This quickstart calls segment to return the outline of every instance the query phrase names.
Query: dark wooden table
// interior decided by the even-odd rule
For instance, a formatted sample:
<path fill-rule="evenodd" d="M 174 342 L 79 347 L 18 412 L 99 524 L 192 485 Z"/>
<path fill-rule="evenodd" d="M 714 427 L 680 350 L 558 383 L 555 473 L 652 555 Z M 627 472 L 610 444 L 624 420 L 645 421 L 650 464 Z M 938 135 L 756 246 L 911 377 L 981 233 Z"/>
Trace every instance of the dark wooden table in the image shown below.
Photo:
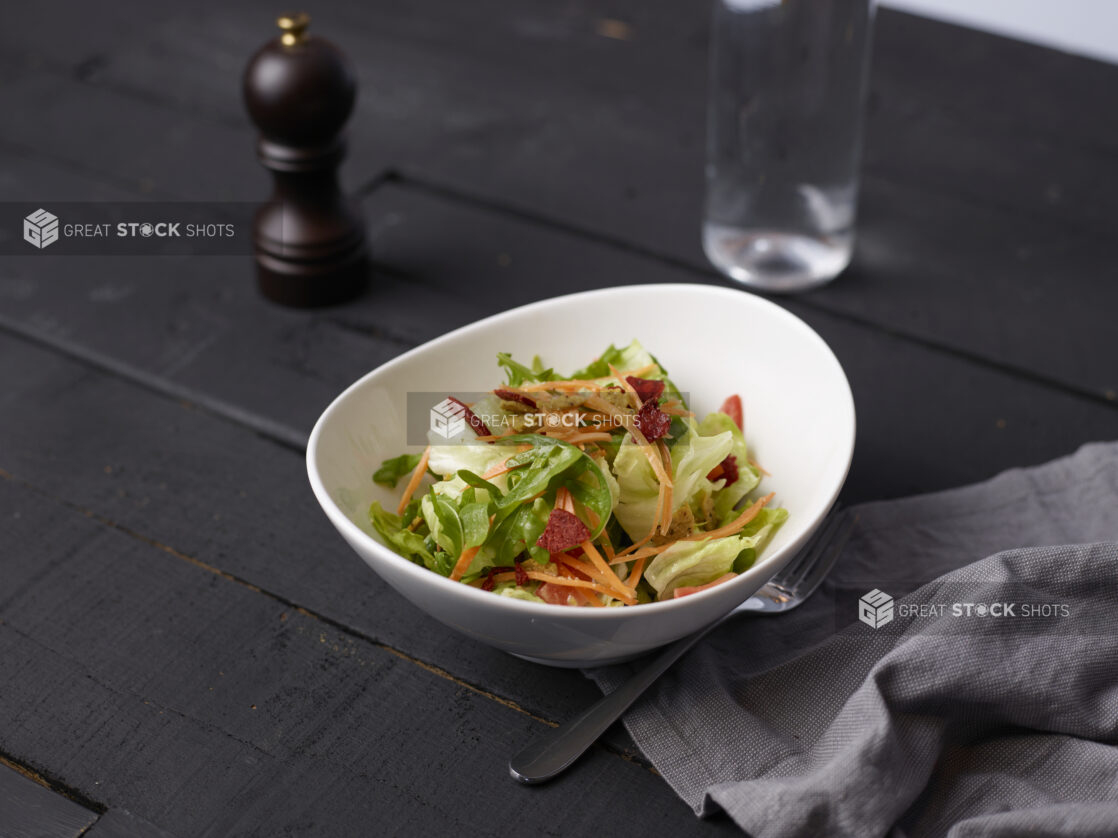
<path fill-rule="evenodd" d="M 283 310 L 258 299 L 246 257 L 53 257 L 46 251 L 0 261 L 0 835 L 184 836 L 697 834 L 735 831 L 728 819 L 696 820 L 617 727 L 578 769 L 546 788 L 519 788 L 505 774 L 511 752 L 597 696 L 582 674 L 530 665 L 448 632 L 383 585 L 338 538 L 311 497 L 302 462 L 306 433 L 328 400 L 359 375 L 414 345 L 500 309 L 565 292 L 638 281 L 720 283 L 700 253 L 707 5 L 679 0 L 357 3 L 315 3 L 313 29 L 342 45 L 359 68 L 361 93 L 344 180 L 361 197 L 377 266 L 373 290 L 352 305 L 314 313 Z M 844 499 L 853 502 L 950 487 L 1068 453 L 1089 440 L 1118 438 L 1115 235 L 1118 212 L 1118 68 L 886 10 L 878 18 L 858 252 L 853 267 L 828 289 L 780 301 L 828 339 L 850 376 L 858 407 L 859 439 Z M 20 3 L 6 10 L 0 34 L 0 201 L 261 200 L 269 191 L 239 99 L 239 73 L 248 55 L 274 31 L 268 3 L 166 5 L 129 0 L 107 4 Z"/>

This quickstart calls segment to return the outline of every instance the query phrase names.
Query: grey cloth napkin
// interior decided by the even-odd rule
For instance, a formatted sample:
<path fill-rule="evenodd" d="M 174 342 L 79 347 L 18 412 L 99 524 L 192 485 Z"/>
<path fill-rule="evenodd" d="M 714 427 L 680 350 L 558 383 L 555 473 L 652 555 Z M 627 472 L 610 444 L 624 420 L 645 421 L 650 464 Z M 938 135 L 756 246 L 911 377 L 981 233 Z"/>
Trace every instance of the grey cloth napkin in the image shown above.
<path fill-rule="evenodd" d="M 802 608 L 776 618 L 739 617 L 723 625 L 666 674 L 624 720 L 637 745 L 684 800 L 702 816 L 723 809 L 754 838 L 865 836 L 1118 836 L 1118 443 L 1096 443 L 1042 467 L 1008 471 L 982 484 L 903 500 L 865 504 L 854 509 L 859 521 L 829 580 Z M 892 621 L 875 628 L 858 620 L 858 598 L 876 589 L 894 597 Z M 634 664 L 587 672 L 608 692 L 633 671 Z"/>

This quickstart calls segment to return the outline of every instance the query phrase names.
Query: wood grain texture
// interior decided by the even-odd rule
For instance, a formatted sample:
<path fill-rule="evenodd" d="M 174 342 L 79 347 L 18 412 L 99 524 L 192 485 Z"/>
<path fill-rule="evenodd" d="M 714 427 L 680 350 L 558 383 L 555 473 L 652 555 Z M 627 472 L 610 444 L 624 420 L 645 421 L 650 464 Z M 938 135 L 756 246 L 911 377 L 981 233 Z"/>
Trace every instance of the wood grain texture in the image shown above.
<path fill-rule="evenodd" d="M 608 818 L 616 835 L 645 835 L 654 828 L 687 835 L 731 831 L 728 821 L 699 822 L 660 779 L 644 767 L 597 748 L 579 770 L 544 790 L 520 787 L 504 779 L 508 753 L 542 729 L 542 723 L 378 646 L 182 560 L 8 479 L 0 479 L 0 509 L 5 510 L 4 592 L 0 597 L 0 660 L 9 676 L 0 697 L 0 748 L 53 766 L 66 784 L 91 789 L 109 810 L 122 806 L 163 829 L 190 836 L 348 835 L 353 834 L 583 834 Z"/>
<path fill-rule="evenodd" d="M 1075 386 L 1103 398 L 1118 391 L 1115 374 L 1096 338 L 1118 290 L 1107 270 L 1111 224 L 1118 202 L 1109 186 L 1118 175 L 1115 108 L 1099 107 L 1099 92 L 1112 88 L 1118 69 L 1101 63 L 883 9 L 878 18 L 866 153 L 861 239 L 852 274 L 813 297 L 818 304 Z M 706 62 L 706 5 L 679 2 L 621 3 L 608 12 L 622 26 L 602 27 L 603 12 L 596 4 L 515 4 L 491 0 L 467 13 L 437 0 L 424 0 L 405 9 L 325 3 L 317 14 L 321 27 L 355 58 L 364 91 L 353 127 L 351 183 L 361 183 L 388 169 L 537 217 L 707 268 L 698 248 Z M 103 159 L 95 163 L 117 178 L 200 194 L 265 194 L 257 189 L 240 102 L 229 74 L 267 33 L 267 10 L 252 3 L 246 7 L 193 9 L 175 20 L 156 21 L 59 96 L 59 82 L 31 77 L 9 94 L 12 108 L 26 108 L 50 87 L 59 105 L 13 132 L 25 144 L 45 134 L 43 153 L 84 158 L 52 119 L 89 118 Z M 140 155 L 113 152 L 103 113 L 120 113 L 157 140 Z M 186 178 L 180 169 L 188 137 L 203 171 Z M 1030 340 L 1055 322 L 1062 326 L 1058 341 Z M 1099 301 L 1091 310 L 1073 307 L 1082 295 Z M 226 151 L 245 147 L 240 163 Z"/>
<path fill-rule="evenodd" d="M 0 455 L 0 469 L 90 514 L 160 545 L 169 556 L 204 564 L 216 579 L 225 574 L 268 592 L 278 604 L 297 604 L 368 639 L 425 662 L 538 716 L 558 720 L 600 695 L 578 672 L 534 666 L 464 638 L 420 612 L 380 581 L 341 541 L 316 504 L 307 483 L 303 455 L 227 421 L 51 353 L 0 336 L 0 379 L 13 384 L 0 399 L 0 436 L 7 441 Z"/>
<path fill-rule="evenodd" d="M 0 834 L 7 838 L 77 838 L 99 818 L 97 814 L 0 762 Z"/>
<path fill-rule="evenodd" d="M 113 838 L 160 828 L 177 835 L 376 834 L 585 834 L 607 823 L 620 834 L 729 832 L 725 821 L 699 822 L 629 753 L 622 733 L 553 789 L 516 789 L 505 780 L 504 759 L 545 723 L 568 716 L 597 695 L 578 674 L 535 667 L 459 637 L 405 603 L 350 553 L 312 501 L 298 448 L 323 405 L 358 375 L 415 344 L 509 306 L 575 290 L 641 282 L 718 282 L 698 252 L 707 6 L 675 0 L 564 3 L 420 0 L 405 7 L 324 0 L 315 10 L 315 30 L 337 41 L 357 63 L 362 89 L 344 182 L 369 187 L 365 211 L 380 273 L 373 292 L 350 307 L 308 315 L 272 308 L 254 295 L 248 259 L 63 259 L 41 254 L 0 262 L 0 672 L 0 751 L 44 770 L 109 810 L 86 835 Z M 781 303 L 813 325 L 834 348 L 852 381 L 859 412 L 857 453 L 844 497 L 852 502 L 948 487 L 1069 452 L 1086 440 L 1118 437 L 1111 324 L 1118 288 L 1108 267 L 1118 161 L 1118 109 L 1105 108 L 1118 68 L 887 11 L 879 16 L 859 248 L 853 269 L 827 290 Z M 0 125 L 0 200 L 259 199 L 268 193 L 237 92 L 242 62 L 272 32 L 273 9 L 260 2 L 158 7 L 130 0 L 107 10 L 70 6 L 65 26 L 50 3 L 22 3 L 0 35 L 0 108 L 21 115 Z"/>
<path fill-rule="evenodd" d="M 177 838 L 172 833 L 165 829 L 160 828 L 124 809 L 114 809 L 102 815 L 98 820 L 87 832 L 83 834 L 82 838 Z"/>

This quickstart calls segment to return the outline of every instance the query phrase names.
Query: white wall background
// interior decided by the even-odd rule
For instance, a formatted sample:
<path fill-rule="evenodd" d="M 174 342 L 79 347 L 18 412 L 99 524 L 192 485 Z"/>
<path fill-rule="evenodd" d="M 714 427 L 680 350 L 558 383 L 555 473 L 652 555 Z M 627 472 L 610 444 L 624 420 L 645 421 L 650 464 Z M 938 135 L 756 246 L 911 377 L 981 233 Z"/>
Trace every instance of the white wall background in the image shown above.
<path fill-rule="evenodd" d="M 1118 0 L 880 0 L 883 5 L 999 34 L 1118 64 Z"/>

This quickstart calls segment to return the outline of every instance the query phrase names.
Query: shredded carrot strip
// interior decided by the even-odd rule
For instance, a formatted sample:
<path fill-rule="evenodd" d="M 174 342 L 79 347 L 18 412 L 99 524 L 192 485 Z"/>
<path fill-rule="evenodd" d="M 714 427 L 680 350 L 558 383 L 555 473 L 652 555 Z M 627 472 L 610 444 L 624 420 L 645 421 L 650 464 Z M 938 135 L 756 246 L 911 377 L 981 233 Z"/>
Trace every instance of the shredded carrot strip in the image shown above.
<path fill-rule="evenodd" d="M 580 544 L 584 552 L 598 573 L 589 575 L 596 576 L 601 575 L 606 583 L 615 588 L 620 595 L 618 598 L 625 600 L 635 598 L 635 592 L 618 578 L 616 574 L 588 539 Z"/>
<path fill-rule="evenodd" d="M 613 365 L 609 365 L 610 373 L 617 379 L 621 386 L 627 393 L 630 396 L 634 409 L 640 409 L 642 402 L 639 395 L 631 384 L 627 380 L 625 375 L 617 370 Z"/>
<path fill-rule="evenodd" d="M 558 489 L 556 495 L 555 508 L 564 510 L 574 515 L 575 509 L 572 495 L 565 486 Z"/>
<path fill-rule="evenodd" d="M 585 606 L 589 606 L 593 598 L 590 594 L 579 588 L 572 588 L 570 594 L 570 595 L 575 597 L 579 604 Z"/>
<path fill-rule="evenodd" d="M 630 561 L 630 554 L 635 552 L 647 543 L 652 538 L 654 533 L 650 533 L 633 544 L 617 553 L 613 563 L 617 563 L 621 561 Z"/>
<path fill-rule="evenodd" d="M 529 578 L 562 586 L 584 588 L 596 591 L 612 598 L 617 598 L 614 591 L 596 582 L 556 575 L 538 571 L 526 571 Z M 501 582 L 514 580 L 516 574 L 513 572 L 497 573 L 492 577 L 495 582 Z"/>
<path fill-rule="evenodd" d="M 522 393 L 553 389 L 562 390 L 593 389 L 601 386 L 598 380 L 574 379 L 572 380 L 565 380 L 538 382 L 520 385 L 516 390 Z M 622 382 L 625 376 L 640 377 L 658 368 L 657 364 L 651 363 L 638 368 L 620 373 Z"/>
<path fill-rule="evenodd" d="M 631 588 L 635 588 L 641 577 L 647 557 L 641 557 L 635 561 L 628 577 L 626 584 Z"/>
<path fill-rule="evenodd" d="M 402 515 L 416 489 L 417 489 L 427 468 L 431 449 L 429 444 L 425 449 L 405 488 L 403 495 L 397 508 L 397 514 Z"/>
<path fill-rule="evenodd" d="M 605 603 L 600 599 L 600 595 L 593 591 L 581 589 L 582 588 L 571 588 L 569 596 L 574 596 L 577 601 L 581 604 L 596 607 L 603 607 Z M 570 578 L 582 578 L 575 575 L 576 571 L 562 563 L 557 563 L 557 568 L 561 574 Z"/>
<path fill-rule="evenodd" d="M 507 465 L 508 461 L 514 455 L 510 455 L 510 457 L 500 462 L 495 464 L 488 469 L 480 476 L 487 480 L 505 473 L 527 464 L 523 463 L 512 466 Z"/>
<path fill-rule="evenodd" d="M 454 581 L 459 581 L 467 570 L 470 564 L 481 548 L 480 544 L 479 546 L 468 548 L 464 550 L 453 568 L 449 578 Z"/>
<path fill-rule="evenodd" d="M 585 398 L 584 405 L 592 408 L 598 412 L 617 418 L 630 417 L 629 413 L 613 405 L 601 397 L 595 394 L 591 394 Z"/>
<path fill-rule="evenodd" d="M 676 404 L 670 405 L 660 405 L 660 411 L 668 415 L 680 417 L 694 417 L 694 413 L 685 409 L 681 406 Z"/>
<path fill-rule="evenodd" d="M 660 553 L 676 543 L 688 541 L 698 541 L 725 537 L 736 533 L 753 520 L 763 507 L 773 499 L 774 493 L 770 494 L 756 501 L 744 510 L 740 516 L 729 524 L 715 530 L 697 533 L 677 539 L 671 542 L 647 548 L 629 555 L 627 559 L 636 559 L 643 558 Z"/>
<path fill-rule="evenodd" d="M 595 388 L 600 386 L 598 382 L 594 380 L 565 380 L 541 382 L 537 382 L 519 386 L 520 392 L 537 392 L 543 390 L 571 390 Z"/>
<path fill-rule="evenodd" d="M 589 442 L 593 442 L 608 441 L 612 438 L 612 434 L 603 431 L 601 432 L 596 431 L 577 434 L 573 434 L 564 440 L 572 444 L 577 444 Z"/>
<path fill-rule="evenodd" d="M 615 551 L 606 529 L 604 527 L 599 536 L 600 541 L 606 556 L 607 560 L 612 561 L 615 556 Z"/>
<path fill-rule="evenodd" d="M 612 572 L 607 575 L 590 563 L 567 555 L 555 560 L 558 565 L 577 571 L 583 574 L 591 580 L 598 582 L 607 588 L 611 597 L 621 600 L 632 605 L 635 601 L 635 592 L 625 588 Z"/>
<path fill-rule="evenodd" d="M 664 496 L 663 511 L 660 520 L 660 532 L 665 535 L 670 529 L 672 517 L 673 493 L 674 486 L 670 480 L 664 485 Z M 656 440 L 657 451 L 663 462 L 665 473 L 671 474 L 672 466 L 670 452 L 663 440 Z"/>

